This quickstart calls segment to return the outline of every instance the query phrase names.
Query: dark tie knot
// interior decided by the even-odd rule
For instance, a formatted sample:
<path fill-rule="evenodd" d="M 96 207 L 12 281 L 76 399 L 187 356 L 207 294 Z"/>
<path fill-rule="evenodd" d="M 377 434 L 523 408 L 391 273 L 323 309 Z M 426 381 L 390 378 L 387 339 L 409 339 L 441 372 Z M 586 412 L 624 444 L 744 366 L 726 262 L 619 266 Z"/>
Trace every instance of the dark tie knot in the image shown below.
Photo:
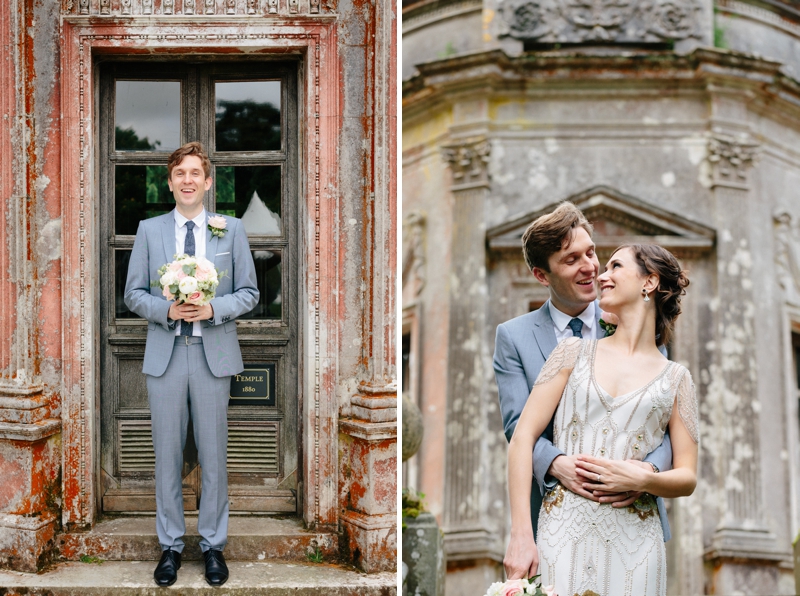
<path fill-rule="evenodd" d="M 196 225 L 193 221 L 189 220 L 188 220 L 185 225 L 188 231 L 191 232 L 195 226 Z"/>
<path fill-rule="evenodd" d="M 569 321 L 568 326 L 573 332 L 573 337 L 578 337 L 578 338 L 582 337 L 582 333 L 581 333 L 583 325 L 583 321 L 578 318 L 574 318 Z"/>

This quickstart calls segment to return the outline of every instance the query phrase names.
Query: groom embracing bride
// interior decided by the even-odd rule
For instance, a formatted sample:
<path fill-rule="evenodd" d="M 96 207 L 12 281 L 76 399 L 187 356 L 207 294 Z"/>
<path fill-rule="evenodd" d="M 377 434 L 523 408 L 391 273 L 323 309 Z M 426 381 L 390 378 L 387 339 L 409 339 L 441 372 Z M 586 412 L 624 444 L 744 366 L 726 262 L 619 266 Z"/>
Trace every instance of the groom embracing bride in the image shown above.
<path fill-rule="evenodd" d="M 666 361 L 664 346 L 669 340 L 688 279 L 671 253 L 657 246 L 632 245 L 616 250 L 602 275 L 592 239 L 592 226 L 574 205 L 563 202 L 556 210 L 534 221 L 523 236 L 525 261 L 538 281 L 549 289 L 550 299 L 539 309 L 498 326 L 494 362 L 505 434 L 511 443 L 509 458 L 509 488 L 512 512 L 511 539 L 504 563 L 509 579 L 529 577 L 541 570 L 543 583 L 555 585 L 557 594 L 665 594 L 665 541 L 671 537 L 662 498 L 691 494 L 696 480 L 697 442 L 697 409 L 691 377 L 685 367 Z M 611 338 L 601 324 L 601 308 L 619 318 L 619 327 Z M 597 281 L 603 296 L 598 302 Z M 531 462 L 535 483 L 531 489 Z"/>

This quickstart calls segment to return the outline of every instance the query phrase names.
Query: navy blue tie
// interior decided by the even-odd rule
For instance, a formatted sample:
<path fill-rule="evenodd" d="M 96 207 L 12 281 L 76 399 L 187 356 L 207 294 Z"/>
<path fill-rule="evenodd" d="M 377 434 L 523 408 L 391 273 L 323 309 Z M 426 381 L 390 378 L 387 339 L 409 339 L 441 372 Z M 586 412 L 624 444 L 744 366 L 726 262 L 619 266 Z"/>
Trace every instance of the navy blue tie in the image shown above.
<path fill-rule="evenodd" d="M 194 221 L 188 220 L 185 225 L 187 229 L 184 245 L 184 254 L 191 256 L 195 256 L 195 238 L 193 232 L 195 225 Z M 181 326 L 180 335 L 185 336 L 191 336 L 193 329 L 193 323 L 182 319 Z"/>
<path fill-rule="evenodd" d="M 574 318 L 569 321 L 568 326 L 572 331 L 574 337 L 582 338 L 582 334 L 581 331 L 583 326 L 583 322 L 578 318 Z"/>

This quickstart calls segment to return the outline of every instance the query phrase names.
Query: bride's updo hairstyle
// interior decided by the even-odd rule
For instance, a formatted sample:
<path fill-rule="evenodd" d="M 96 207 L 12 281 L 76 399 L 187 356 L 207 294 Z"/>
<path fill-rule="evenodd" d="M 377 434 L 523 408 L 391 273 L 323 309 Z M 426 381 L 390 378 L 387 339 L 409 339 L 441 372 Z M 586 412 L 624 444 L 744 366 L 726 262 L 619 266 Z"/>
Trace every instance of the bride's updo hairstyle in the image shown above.
<path fill-rule="evenodd" d="M 644 275 L 654 274 L 659 277 L 659 285 L 650 296 L 655 301 L 656 311 L 656 334 L 659 344 L 667 345 L 671 339 L 676 319 L 681 313 L 680 302 L 690 282 L 686 274 L 675 257 L 667 250 L 657 245 L 631 244 L 618 247 L 615 252 L 625 248 L 629 248 Z"/>

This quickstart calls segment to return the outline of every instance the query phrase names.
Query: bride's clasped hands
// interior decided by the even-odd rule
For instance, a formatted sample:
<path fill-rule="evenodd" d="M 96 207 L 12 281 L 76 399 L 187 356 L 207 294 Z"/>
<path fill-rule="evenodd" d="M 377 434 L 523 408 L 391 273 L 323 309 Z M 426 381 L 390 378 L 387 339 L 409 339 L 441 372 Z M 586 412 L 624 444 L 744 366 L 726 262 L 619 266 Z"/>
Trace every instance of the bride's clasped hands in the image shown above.
<path fill-rule="evenodd" d="M 649 464 L 635 460 L 612 460 L 594 457 L 586 454 L 577 455 L 576 468 L 576 473 L 583 478 L 582 488 L 587 491 L 592 492 L 600 503 L 610 503 L 616 507 L 623 507 L 630 503 L 628 498 L 623 501 L 612 502 L 612 498 L 606 495 L 623 493 L 627 497 L 636 497 L 647 491 L 650 477 L 654 474 L 654 470 Z"/>

